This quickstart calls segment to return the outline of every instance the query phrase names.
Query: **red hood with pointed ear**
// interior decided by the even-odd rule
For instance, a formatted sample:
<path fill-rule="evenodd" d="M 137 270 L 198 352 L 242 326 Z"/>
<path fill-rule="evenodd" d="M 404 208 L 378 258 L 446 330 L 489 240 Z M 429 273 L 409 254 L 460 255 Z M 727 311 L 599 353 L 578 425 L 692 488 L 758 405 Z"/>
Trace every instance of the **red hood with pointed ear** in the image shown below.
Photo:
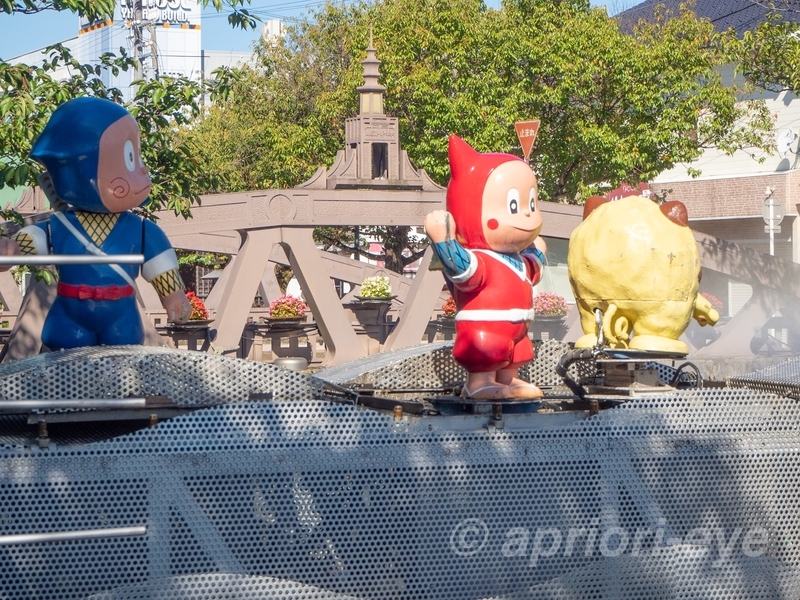
<path fill-rule="evenodd" d="M 483 235 L 482 212 L 482 198 L 485 185 L 492 172 L 500 165 L 507 162 L 521 159 L 513 155 L 501 153 L 479 153 L 463 140 L 454 134 L 449 137 L 449 160 L 451 171 L 451 178 L 446 192 L 447 210 L 453 215 L 456 225 L 456 233 L 458 240 L 467 248 L 490 249 Z"/>

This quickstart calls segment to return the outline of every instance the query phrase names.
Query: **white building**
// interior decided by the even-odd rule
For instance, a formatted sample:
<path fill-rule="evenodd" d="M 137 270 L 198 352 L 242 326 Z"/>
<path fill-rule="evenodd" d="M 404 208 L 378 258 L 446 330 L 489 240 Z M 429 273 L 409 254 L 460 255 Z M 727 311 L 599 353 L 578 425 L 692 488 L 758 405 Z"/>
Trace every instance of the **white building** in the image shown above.
<path fill-rule="evenodd" d="M 776 139 L 775 150 L 771 155 L 755 149 L 737 151 L 732 157 L 717 149 L 709 149 L 690 164 L 680 164 L 656 177 L 650 184 L 651 189 L 660 194 L 667 193 L 670 200 L 680 200 L 686 205 L 692 229 L 752 248 L 764 254 L 770 253 L 771 247 L 775 256 L 787 261 L 800 262 L 800 166 L 797 134 L 800 130 L 800 102 L 795 95 L 786 91 L 774 92 L 754 92 L 748 99 L 762 99 L 775 120 L 774 128 Z M 738 0 L 696 0 L 693 10 L 700 17 L 709 19 L 719 31 L 734 29 L 740 36 L 767 19 L 766 3 Z M 702 286 L 723 302 L 722 316 L 738 315 L 752 298 L 757 301 L 753 287 L 748 283 L 704 268 Z M 677 15 L 680 0 L 648 0 L 618 15 L 623 28 L 630 27 L 640 19 L 652 19 L 654 8 L 661 3 Z M 785 216 L 780 224 L 773 223 L 772 239 L 765 229 L 764 204 L 768 197 L 777 202 Z M 769 336 L 780 341 L 781 350 L 787 348 L 788 330 L 780 325 L 768 328 Z M 785 21 L 799 21 L 800 14 L 788 8 L 782 11 Z M 720 73 L 725 80 L 732 81 L 735 67 L 730 65 Z M 794 348 L 800 347 L 800 328 L 794 320 L 795 335 Z M 700 171 L 700 176 L 694 177 L 687 172 L 689 167 Z"/>
<path fill-rule="evenodd" d="M 86 64 L 96 64 L 101 55 L 108 52 L 118 54 L 121 47 L 132 57 L 139 57 L 142 66 L 138 77 L 149 79 L 159 76 L 181 76 L 197 80 L 211 76 L 214 70 L 223 66 L 232 67 L 250 62 L 252 54 L 248 52 L 214 51 L 202 49 L 202 9 L 195 0 L 142 0 L 141 15 L 137 20 L 131 0 L 120 0 L 116 7 L 113 20 L 89 22 L 82 18 L 77 24 L 77 36 L 62 42 L 79 62 Z M 131 70 L 121 72 L 116 76 L 108 72 L 103 72 L 102 79 L 105 86 L 119 88 L 127 100 L 131 97 L 131 83 L 137 75 Z M 267 40 L 282 35 L 282 23 L 278 20 L 264 22 L 262 34 Z M 11 63 L 39 64 L 44 60 L 41 49 L 10 59 Z M 62 69 L 54 74 L 57 79 L 70 77 L 67 69 Z"/>

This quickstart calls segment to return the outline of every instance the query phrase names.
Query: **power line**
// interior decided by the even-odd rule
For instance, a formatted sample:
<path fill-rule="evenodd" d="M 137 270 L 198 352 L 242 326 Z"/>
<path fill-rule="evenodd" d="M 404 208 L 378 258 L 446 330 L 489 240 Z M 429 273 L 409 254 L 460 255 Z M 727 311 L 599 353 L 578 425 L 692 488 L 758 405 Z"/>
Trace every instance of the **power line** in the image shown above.
<path fill-rule="evenodd" d="M 715 19 L 710 19 L 710 23 L 715 23 L 721 20 L 726 19 L 729 17 L 744 11 L 755 7 L 757 5 L 750 4 L 738 9 L 731 12 L 726 15 L 721 16 Z"/>
<path fill-rule="evenodd" d="M 310 2 L 302 1 L 290 2 L 268 6 L 267 5 L 246 7 L 249 13 L 259 16 L 263 15 L 291 20 L 296 19 L 296 17 L 283 14 L 286 11 L 291 11 L 299 9 L 314 7 L 324 4 L 324 1 L 314 1 Z M 202 19 L 215 19 L 226 18 L 232 11 L 227 12 L 219 12 L 211 14 L 204 14 Z"/>

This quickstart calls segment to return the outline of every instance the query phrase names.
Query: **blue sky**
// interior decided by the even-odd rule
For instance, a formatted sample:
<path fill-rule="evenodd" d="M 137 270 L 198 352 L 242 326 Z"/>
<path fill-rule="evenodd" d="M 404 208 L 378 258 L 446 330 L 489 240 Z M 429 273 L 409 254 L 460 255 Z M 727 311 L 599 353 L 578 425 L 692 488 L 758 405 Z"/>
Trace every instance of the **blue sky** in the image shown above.
<path fill-rule="evenodd" d="M 7 59 L 77 36 L 78 28 L 78 16 L 66 11 L 62 12 L 47 11 L 36 15 L 0 15 L 0 58 Z M 225 15 L 210 9 L 203 12 L 202 27 L 202 47 L 207 50 L 225 50 L 248 51 L 259 36 L 259 31 L 243 31 L 229 27 Z M 321 1 L 307 0 L 252 0 L 252 9 L 263 19 L 280 18 L 286 20 L 306 13 L 309 9 L 321 5 Z M 613 7 L 620 5 L 630 6 L 636 4 L 637 0 L 622 1 L 618 0 L 592 0 L 592 4 Z M 489 6 L 499 6 L 499 0 L 486 0 Z"/>
<path fill-rule="evenodd" d="M 67 11 L 58 12 L 48 11 L 34 15 L 0 15 L 0 57 L 7 59 L 78 36 L 79 19 L 76 15 Z M 217 13 L 213 8 L 203 11 L 202 28 L 202 44 L 205 49 L 247 51 L 260 35 L 260 30 L 247 32 L 233 28 L 227 24 L 227 14 Z M 262 19 L 294 17 L 321 3 L 312 1 L 253 0 L 252 6 L 259 9 L 257 13 Z"/>

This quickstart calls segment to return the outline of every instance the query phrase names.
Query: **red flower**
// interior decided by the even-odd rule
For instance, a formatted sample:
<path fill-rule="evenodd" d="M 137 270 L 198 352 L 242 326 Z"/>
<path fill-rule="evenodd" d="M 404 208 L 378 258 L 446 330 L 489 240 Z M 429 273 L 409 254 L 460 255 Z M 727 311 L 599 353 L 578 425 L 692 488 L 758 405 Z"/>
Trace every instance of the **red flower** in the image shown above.
<path fill-rule="evenodd" d="M 192 307 L 192 311 L 190 316 L 190 320 L 203 320 L 209 318 L 209 313 L 202 299 L 196 296 L 195 292 L 189 291 L 186 296 Z"/>
<path fill-rule="evenodd" d="M 444 316 L 450 318 L 454 317 L 457 311 L 456 304 L 454 299 L 451 295 L 442 306 L 442 311 Z"/>

